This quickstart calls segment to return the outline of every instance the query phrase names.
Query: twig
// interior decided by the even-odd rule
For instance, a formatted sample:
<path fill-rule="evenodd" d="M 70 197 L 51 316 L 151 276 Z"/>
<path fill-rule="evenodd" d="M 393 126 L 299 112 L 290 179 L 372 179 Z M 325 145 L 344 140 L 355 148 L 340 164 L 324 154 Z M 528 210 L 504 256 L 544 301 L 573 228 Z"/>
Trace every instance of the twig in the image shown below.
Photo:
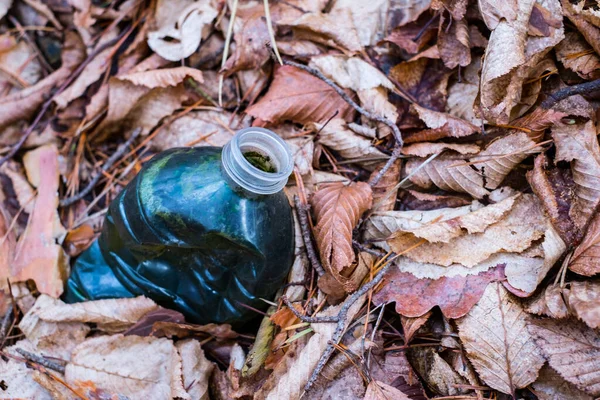
<path fill-rule="evenodd" d="M 363 251 L 373 255 L 377 257 L 384 257 L 385 253 L 381 251 L 367 247 L 364 245 L 355 240 L 354 239 L 352 243 L 355 248 L 356 248 L 361 251 Z"/>
<path fill-rule="evenodd" d="M 128 31 L 127 30 L 115 38 L 101 45 L 90 54 L 74 71 L 69 77 L 47 101 L 43 105 L 33 122 L 21 136 L 20 140 L 13 146 L 6 156 L 0 159 L 0 166 L 10 159 L 19 151 L 52 104 L 55 97 L 64 91 L 79 75 L 88 64 L 99 54 L 106 49 L 119 41 Z"/>
<path fill-rule="evenodd" d="M 337 316 L 339 318 L 337 325 L 330 341 L 330 343 L 321 356 L 316 368 L 312 373 L 305 387 L 305 391 L 308 392 L 319 376 L 334 350 L 334 346 L 330 344 L 333 343 L 338 344 L 344 332 L 346 322 L 346 318 L 348 311 L 353 304 L 366 293 L 380 283 L 387 272 L 393 264 L 391 262 L 387 262 L 375 276 L 372 280 L 364 285 L 345 300 Z"/>
<path fill-rule="evenodd" d="M 565 99 L 571 96 L 579 94 L 589 94 L 596 91 L 600 91 L 600 79 L 580 84 L 567 87 L 550 94 L 540 105 L 544 109 L 548 109 L 550 108 L 560 101 Z"/>
<path fill-rule="evenodd" d="M 376 186 L 381 179 L 398 159 L 401 155 L 401 146 L 396 145 L 394 149 L 391 156 L 383 167 L 373 179 L 372 178 L 369 183 L 371 187 Z"/>
<path fill-rule="evenodd" d="M 93 179 L 91 179 L 87 186 L 77 194 L 62 200 L 58 203 L 60 207 L 66 207 L 85 197 L 92 190 L 103 175 L 103 173 L 108 171 L 116 161 L 122 157 L 136 138 L 141 134 L 142 130 L 141 128 L 136 128 L 127 141 L 119 146 L 119 147 L 104 164 L 100 173 L 96 174 Z"/>
<path fill-rule="evenodd" d="M 301 69 L 322 80 L 331 87 L 351 106 L 362 115 L 370 119 L 387 125 L 392 130 L 397 146 L 402 147 L 403 145 L 403 141 L 401 133 L 396 124 L 388 119 L 382 116 L 374 114 L 365 109 L 352 100 L 348 94 L 333 81 L 325 76 L 325 75 L 318 70 L 314 68 L 288 60 L 283 60 L 283 64 L 295 67 Z"/>
<path fill-rule="evenodd" d="M 295 206 L 298 217 L 299 223 L 301 228 L 303 239 L 307 253 L 309 259 L 313 268 L 317 271 L 318 275 L 321 276 L 325 274 L 324 269 L 319 260 L 312 242 L 310 229 L 308 219 L 308 212 L 310 208 L 310 205 L 302 203 L 297 195 L 294 198 Z"/>
<path fill-rule="evenodd" d="M 281 299 L 292 312 L 295 316 L 299 318 L 302 322 L 313 323 L 322 323 L 339 322 L 339 316 L 314 317 L 310 317 L 302 314 L 297 310 L 286 296 L 282 296 Z"/>
<path fill-rule="evenodd" d="M 38 364 L 63 374 L 65 373 L 65 366 L 53 361 L 49 360 L 42 356 L 32 353 L 20 348 L 14 349 L 25 358 L 30 361 Z"/>

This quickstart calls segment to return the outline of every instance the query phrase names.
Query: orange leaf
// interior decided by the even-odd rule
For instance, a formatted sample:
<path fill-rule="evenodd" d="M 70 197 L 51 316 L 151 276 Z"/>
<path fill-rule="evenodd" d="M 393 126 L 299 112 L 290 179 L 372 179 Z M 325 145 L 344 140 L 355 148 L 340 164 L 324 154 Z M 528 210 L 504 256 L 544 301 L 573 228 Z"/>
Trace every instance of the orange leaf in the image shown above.
<path fill-rule="evenodd" d="M 317 243 L 324 268 L 340 281 L 342 276 L 347 277 L 348 269 L 356 259 L 352 246 L 352 231 L 358 222 L 362 214 L 372 206 L 372 192 L 370 186 L 363 182 L 353 183 L 346 185 L 340 182 L 323 185 L 315 194 L 312 200 L 312 204 L 317 222 L 315 229 Z"/>

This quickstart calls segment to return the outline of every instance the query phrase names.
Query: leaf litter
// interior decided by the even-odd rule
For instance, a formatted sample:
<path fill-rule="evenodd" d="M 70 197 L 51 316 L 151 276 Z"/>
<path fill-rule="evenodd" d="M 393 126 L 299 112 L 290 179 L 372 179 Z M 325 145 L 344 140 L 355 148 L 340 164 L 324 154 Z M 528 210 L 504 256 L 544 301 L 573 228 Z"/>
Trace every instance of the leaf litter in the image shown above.
<path fill-rule="evenodd" d="M 90 2 L 0 1 L 0 311 L 0 394 L 9 398 L 280 399 L 320 398 L 375 399 L 470 398 L 585 399 L 600 395 L 600 281 L 600 160 L 598 105 L 600 90 L 600 13 L 589 2 L 549 0 L 479 1 L 416 0 L 411 2 L 295 0 L 280 2 L 204 0 Z M 99 234 L 107 205 L 155 153 L 175 147 L 224 146 L 238 129 L 265 126 L 280 135 L 293 151 L 296 171 L 285 190 L 296 213 L 295 261 L 281 296 L 273 300 L 271 318 L 235 331 L 228 325 L 195 325 L 144 297 L 66 304 L 59 299 L 73 261 Z"/>

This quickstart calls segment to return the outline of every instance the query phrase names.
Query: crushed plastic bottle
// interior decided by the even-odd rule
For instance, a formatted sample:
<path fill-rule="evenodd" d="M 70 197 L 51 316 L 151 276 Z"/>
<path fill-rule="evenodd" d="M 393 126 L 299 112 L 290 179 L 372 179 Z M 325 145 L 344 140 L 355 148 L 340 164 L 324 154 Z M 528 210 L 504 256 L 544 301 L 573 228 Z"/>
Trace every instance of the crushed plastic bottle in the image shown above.
<path fill-rule="evenodd" d="M 261 298 L 271 299 L 285 279 L 293 262 L 294 236 L 292 211 L 283 189 L 293 168 L 292 157 L 284 141 L 275 134 L 263 128 L 248 128 L 239 131 L 225 147 L 174 148 L 161 153 L 151 159 L 110 205 L 100 238 L 76 260 L 63 298 L 68 302 L 145 295 L 163 306 L 182 312 L 188 321 L 196 323 L 239 323 L 250 320 L 258 314 L 243 305 L 265 310 L 266 304 Z"/>

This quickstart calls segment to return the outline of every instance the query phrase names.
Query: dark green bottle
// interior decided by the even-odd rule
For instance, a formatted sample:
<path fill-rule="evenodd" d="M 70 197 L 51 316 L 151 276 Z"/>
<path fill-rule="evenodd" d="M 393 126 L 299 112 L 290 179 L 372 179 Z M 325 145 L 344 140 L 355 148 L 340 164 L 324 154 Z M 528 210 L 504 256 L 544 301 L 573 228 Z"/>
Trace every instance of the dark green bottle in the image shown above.
<path fill-rule="evenodd" d="M 63 298 L 68 302 L 145 295 L 159 304 L 182 312 L 188 321 L 202 324 L 211 322 L 239 324 L 258 315 L 242 305 L 263 309 L 267 305 L 260 298 L 270 299 L 281 286 L 293 262 L 294 246 L 294 231 L 291 207 L 282 190 L 293 168 L 293 159 L 284 141 L 272 132 L 261 128 L 248 128 L 238 132 L 225 147 L 176 148 L 160 153 L 151 159 L 110 205 L 99 240 L 76 260 Z"/>

